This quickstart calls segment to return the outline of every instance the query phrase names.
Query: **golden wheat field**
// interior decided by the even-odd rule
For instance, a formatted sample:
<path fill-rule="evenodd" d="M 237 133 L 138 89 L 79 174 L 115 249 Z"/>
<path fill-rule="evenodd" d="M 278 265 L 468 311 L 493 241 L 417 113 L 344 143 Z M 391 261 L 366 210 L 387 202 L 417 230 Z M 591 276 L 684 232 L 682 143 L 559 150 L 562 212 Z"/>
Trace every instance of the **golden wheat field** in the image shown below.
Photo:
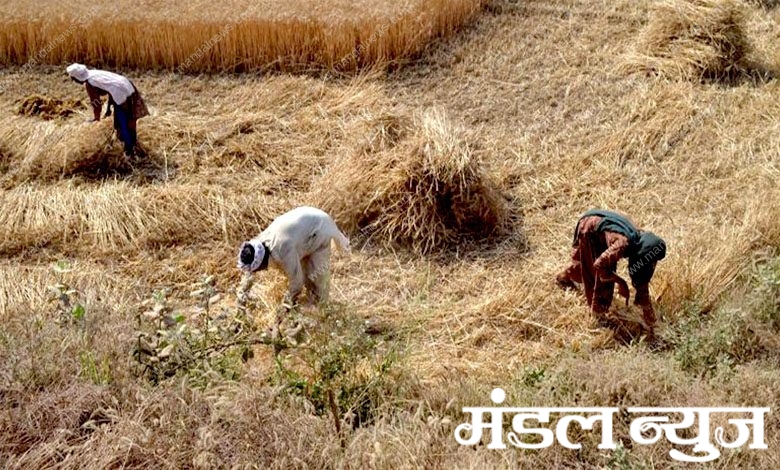
<path fill-rule="evenodd" d="M 431 40 L 448 35 L 473 18 L 484 4 L 483 0 L 388 1 L 232 0 L 228 2 L 210 2 L 199 0 L 171 2 L 122 0 L 92 3 L 55 1 L 29 2 L 2 1 L 0 8 L 4 12 L 0 34 L 0 65 L 59 64 L 65 60 L 132 68 L 166 70 L 181 74 L 218 71 L 222 72 L 260 70 L 302 71 L 327 70 L 332 76 L 374 66 L 391 67 L 417 57 Z"/>
<path fill-rule="evenodd" d="M 406 2 L 293 2 L 267 9 L 236 27 L 183 73 L 171 73 L 250 1 L 182 2 L 173 22 L 169 3 L 122 1 L 73 34 L 34 65 L 23 65 L 91 5 L 62 2 L 2 2 L 0 44 L 0 466 L 6 468 L 377 468 L 774 469 L 780 467 L 780 87 L 780 11 L 775 2 L 732 0 L 516 0 L 408 2 L 414 9 L 372 43 L 365 42 Z M 572 232 L 580 214 L 595 206 L 621 211 L 666 240 L 669 252 L 652 277 L 651 292 L 659 322 L 655 339 L 641 334 L 638 308 L 615 301 L 606 321 L 595 321 L 580 293 L 557 289 L 554 276 L 570 262 Z M 259 272 L 249 284 L 236 267 L 237 248 L 282 213 L 301 204 L 326 209 L 352 241 L 351 254 L 333 252 L 329 302 L 317 308 L 278 309 L 287 283 L 280 271 Z M 570 425 L 568 437 L 583 448 L 490 449 L 487 432 L 476 446 L 459 446 L 454 429 L 470 419 L 463 407 L 488 406 L 493 388 L 505 389 L 507 407 L 618 407 L 613 434 L 617 449 L 600 449 L 601 433 Z M 629 407 L 767 407 L 764 449 L 720 448 L 720 457 L 701 465 L 673 460 L 671 449 L 692 453 L 692 445 L 638 444 L 631 437 Z M 137 123 L 144 157 L 127 162 L 107 120 L 90 124 L 87 93 L 64 73 L 69 60 L 126 74 L 142 93 L 152 113 Z M 362 42 L 364 62 L 323 75 Z M 726 426 L 726 441 L 735 441 L 735 427 L 713 413 L 712 426 Z"/>

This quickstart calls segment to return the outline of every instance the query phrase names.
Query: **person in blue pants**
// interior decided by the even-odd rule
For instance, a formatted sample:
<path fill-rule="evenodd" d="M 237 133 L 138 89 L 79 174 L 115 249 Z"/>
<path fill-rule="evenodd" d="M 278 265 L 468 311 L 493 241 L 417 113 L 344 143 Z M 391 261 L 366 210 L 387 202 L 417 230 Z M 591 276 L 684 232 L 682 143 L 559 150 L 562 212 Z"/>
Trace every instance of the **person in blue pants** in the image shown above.
<path fill-rule="evenodd" d="M 132 115 L 132 112 L 119 105 L 113 105 L 114 111 L 114 127 L 116 130 L 119 138 L 123 143 L 125 155 L 130 156 L 134 156 L 137 139 L 136 125 Z M 110 115 L 110 110 L 106 115 Z"/>
<path fill-rule="evenodd" d="M 84 84 L 90 99 L 90 105 L 95 116 L 91 121 L 99 121 L 102 107 L 102 97 L 108 94 L 108 103 L 105 117 L 111 116 L 111 108 L 114 107 L 114 126 L 119 138 L 123 143 L 125 156 L 134 157 L 137 143 L 137 120 L 150 114 L 140 94 L 132 82 L 124 76 L 111 72 L 100 70 L 91 70 L 81 64 L 71 64 L 66 70 L 70 77 L 79 84 Z"/>

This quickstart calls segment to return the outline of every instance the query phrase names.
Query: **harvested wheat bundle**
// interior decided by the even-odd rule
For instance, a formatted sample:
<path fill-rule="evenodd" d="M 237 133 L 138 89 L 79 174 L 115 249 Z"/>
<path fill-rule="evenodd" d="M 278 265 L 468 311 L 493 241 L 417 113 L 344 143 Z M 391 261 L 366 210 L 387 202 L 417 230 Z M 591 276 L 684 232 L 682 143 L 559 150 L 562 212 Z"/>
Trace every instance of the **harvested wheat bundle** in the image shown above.
<path fill-rule="evenodd" d="M 353 233 L 360 231 L 384 243 L 401 243 L 420 253 L 426 253 L 447 248 L 465 239 L 484 239 L 504 233 L 508 225 L 509 213 L 506 201 L 491 178 L 484 172 L 463 130 L 454 126 L 440 113 L 433 112 L 418 119 L 413 128 L 408 130 L 409 136 L 390 149 L 373 153 L 365 151 L 346 156 L 332 165 L 315 185 L 313 202 L 329 212 L 343 229 Z"/>
<path fill-rule="evenodd" d="M 768 10 L 774 9 L 780 5 L 780 0 L 743 0 L 747 3 L 754 6 Z"/>
<path fill-rule="evenodd" d="M 653 8 L 648 26 L 640 39 L 635 53 L 630 56 L 625 66 L 626 71 L 641 71 L 671 79 L 696 81 L 707 80 L 727 80 L 732 79 L 745 71 L 745 59 L 749 46 L 744 31 L 745 18 L 743 4 L 736 0 L 662 0 Z"/>
<path fill-rule="evenodd" d="M 42 119 L 47 120 L 62 118 L 66 118 L 76 112 L 78 108 L 85 108 L 83 101 L 71 99 L 63 100 L 56 98 L 34 94 L 25 97 L 17 102 L 17 114 L 24 116 L 38 116 Z"/>
<path fill-rule="evenodd" d="M 11 150 L 11 155 L 7 163 L 8 169 L 3 179 L 14 181 L 35 180 L 46 181 L 82 173 L 93 173 L 99 170 L 118 168 L 125 164 L 120 147 L 110 145 L 114 130 L 109 119 L 92 124 L 70 122 L 62 123 L 51 121 L 42 122 L 34 119 L 13 117 L 5 119 L 0 125 L 3 131 L 0 135 L 0 146 Z"/>
<path fill-rule="evenodd" d="M 76 252 L 82 250 L 94 256 L 121 249 L 125 254 L 134 249 L 202 243 L 218 240 L 231 245 L 236 240 L 258 231 L 272 220 L 272 214 L 281 213 L 289 204 L 259 195 L 263 183 L 233 189 L 225 188 L 220 185 L 184 184 L 137 187 L 125 182 L 77 186 L 59 182 L 38 187 L 32 184 L 25 184 L 0 193 L 0 241 L 0 253 L 11 253 L 37 246 L 47 245 Z M 74 240 L 79 240 L 74 246 L 69 244 Z"/>

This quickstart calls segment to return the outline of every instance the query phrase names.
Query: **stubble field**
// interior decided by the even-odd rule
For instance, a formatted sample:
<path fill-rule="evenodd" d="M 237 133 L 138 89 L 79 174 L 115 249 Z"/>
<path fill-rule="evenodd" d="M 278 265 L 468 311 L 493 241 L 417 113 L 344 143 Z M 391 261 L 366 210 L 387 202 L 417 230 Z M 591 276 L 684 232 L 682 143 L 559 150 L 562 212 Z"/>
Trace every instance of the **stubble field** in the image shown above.
<path fill-rule="evenodd" d="M 780 68 L 780 9 L 748 2 L 714 2 L 738 9 L 745 53 L 707 62 L 709 48 L 673 49 L 651 59 L 656 2 L 580 0 L 518 2 L 497 0 L 444 40 L 430 33 L 404 66 L 337 78 L 323 75 L 355 46 L 333 47 L 332 60 L 308 62 L 309 74 L 170 74 L 198 45 L 146 64 L 117 61 L 144 95 L 153 115 L 139 121 L 139 138 L 148 156 L 133 165 L 123 162 L 108 122 L 87 124 L 86 92 L 64 75 L 65 61 L 78 57 L 91 66 L 89 50 L 51 51 L 52 65 L 22 69 L 24 54 L 0 41 L 0 85 L 0 320 L 0 464 L 11 467 L 300 468 L 683 468 L 669 457 L 669 443 L 632 447 L 624 415 L 616 423 L 617 452 L 597 450 L 598 433 L 571 431 L 583 450 L 501 451 L 458 446 L 452 434 L 465 406 L 488 406 L 490 389 L 501 387 L 515 406 L 768 406 L 766 450 L 725 451 L 709 468 L 778 468 L 780 296 L 780 86 L 774 76 Z M 303 329 L 277 356 L 268 344 L 214 351 L 193 361 L 183 356 L 204 318 L 237 311 L 235 250 L 282 212 L 305 203 L 330 211 L 353 241 L 352 255 L 333 255 L 330 304 L 319 310 L 301 310 Z M 656 342 L 636 335 L 636 309 L 615 304 L 610 325 L 597 324 L 579 294 L 557 290 L 553 277 L 569 262 L 571 234 L 578 215 L 593 206 L 619 210 L 667 240 L 669 251 L 650 287 L 661 320 Z M 262 331 L 272 323 L 285 285 L 280 273 L 258 275 L 241 329 Z M 165 303 L 190 330 L 171 340 L 146 327 L 143 302 L 165 289 Z M 138 364 L 139 331 L 176 347 L 146 368 Z M 187 72 L 225 69 L 206 57 Z M 365 53 L 381 64 L 394 59 L 368 46 Z M 214 317 L 215 331 L 233 339 L 235 324 L 223 328 Z M 735 40 L 730 26 L 712 34 Z M 68 307 L 56 298 L 71 287 Z"/>

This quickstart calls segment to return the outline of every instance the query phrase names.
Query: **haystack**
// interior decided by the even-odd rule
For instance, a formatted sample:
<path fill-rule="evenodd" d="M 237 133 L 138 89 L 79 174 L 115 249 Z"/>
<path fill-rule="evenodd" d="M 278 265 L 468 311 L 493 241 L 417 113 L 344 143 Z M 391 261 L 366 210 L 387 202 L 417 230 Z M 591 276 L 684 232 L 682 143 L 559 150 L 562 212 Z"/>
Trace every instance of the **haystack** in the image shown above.
<path fill-rule="evenodd" d="M 731 80 L 746 70 L 745 58 L 749 47 L 744 31 L 744 4 L 736 0 L 662 0 L 652 9 L 649 23 L 638 43 L 636 53 L 629 58 L 626 68 L 633 72 L 637 70 L 671 79 L 696 81 L 709 80 Z"/>
<path fill-rule="evenodd" d="M 451 249 L 458 243 L 469 240 L 484 240 L 504 233 L 508 228 L 509 212 L 507 202 L 492 179 L 484 171 L 464 131 L 450 123 L 442 113 L 434 112 L 418 118 L 406 129 L 398 129 L 399 121 L 378 120 L 381 129 L 374 136 L 385 143 L 377 145 L 376 139 L 355 153 L 341 156 L 315 184 L 312 202 L 330 213 L 342 229 L 353 234 L 360 233 L 384 244 L 403 244 L 420 253 Z M 404 140 L 394 141 L 401 136 L 406 136 Z"/>
<path fill-rule="evenodd" d="M 10 154 L 5 163 L 7 169 L 4 179 L 18 181 L 34 179 L 46 181 L 78 174 L 91 174 L 102 171 L 119 168 L 124 165 L 121 144 L 112 145 L 114 130 L 110 120 L 104 120 L 97 123 L 43 121 L 28 118 L 8 117 L 0 121 L 0 147 L 8 150 Z"/>

